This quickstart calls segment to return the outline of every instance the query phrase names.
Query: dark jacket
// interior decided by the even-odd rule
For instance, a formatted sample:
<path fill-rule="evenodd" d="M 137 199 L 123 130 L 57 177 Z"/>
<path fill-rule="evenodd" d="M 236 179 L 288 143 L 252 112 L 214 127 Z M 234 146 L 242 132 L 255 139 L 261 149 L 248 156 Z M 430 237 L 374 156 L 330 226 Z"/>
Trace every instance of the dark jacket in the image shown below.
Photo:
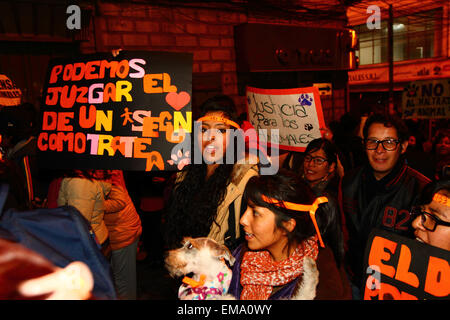
<path fill-rule="evenodd" d="M 47 188 L 41 179 L 40 172 L 37 160 L 37 151 L 36 138 L 32 136 L 27 139 L 19 141 L 15 146 L 8 150 L 6 155 L 8 159 L 15 162 L 20 169 L 20 176 L 17 177 L 22 183 L 27 196 L 27 207 L 32 209 L 32 202 L 37 197 L 43 200 L 46 196 Z"/>
<path fill-rule="evenodd" d="M 353 283 L 357 285 L 361 285 L 363 270 L 363 257 L 368 236 L 373 228 L 381 228 L 411 238 L 413 230 L 411 224 L 410 211 L 422 189 L 430 180 L 417 171 L 407 166 L 404 161 L 399 161 L 392 171 L 386 176 L 378 181 L 374 178 L 372 169 L 368 164 L 346 174 L 343 178 L 339 187 L 339 200 L 344 236 L 347 262 Z"/>
<path fill-rule="evenodd" d="M 316 288 L 316 295 L 315 300 L 340 300 L 351 299 L 351 291 L 349 283 L 343 267 L 338 268 L 332 251 L 327 247 L 325 248 L 320 248 L 316 263 L 319 273 L 319 282 Z M 241 277 L 240 272 L 243 255 L 247 249 L 245 244 L 240 244 L 233 253 L 236 260 L 233 266 L 233 274 L 228 293 L 239 299 L 243 288 L 239 281 Z M 295 291 L 298 285 L 300 285 L 302 277 L 301 276 L 275 291 L 269 298 L 269 300 L 289 299 Z"/>

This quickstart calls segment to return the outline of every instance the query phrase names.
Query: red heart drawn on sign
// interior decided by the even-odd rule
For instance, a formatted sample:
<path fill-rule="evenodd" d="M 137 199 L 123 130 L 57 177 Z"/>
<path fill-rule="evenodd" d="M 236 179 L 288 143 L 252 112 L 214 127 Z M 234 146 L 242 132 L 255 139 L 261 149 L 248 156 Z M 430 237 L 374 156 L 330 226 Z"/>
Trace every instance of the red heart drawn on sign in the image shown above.
<path fill-rule="evenodd" d="M 177 111 L 181 109 L 189 103 L 190 99 L 190 95 L 186 92 L 183 91 L 179 93 L 173 92 L 168 93 L 165 98 L 167 103 Z"/>

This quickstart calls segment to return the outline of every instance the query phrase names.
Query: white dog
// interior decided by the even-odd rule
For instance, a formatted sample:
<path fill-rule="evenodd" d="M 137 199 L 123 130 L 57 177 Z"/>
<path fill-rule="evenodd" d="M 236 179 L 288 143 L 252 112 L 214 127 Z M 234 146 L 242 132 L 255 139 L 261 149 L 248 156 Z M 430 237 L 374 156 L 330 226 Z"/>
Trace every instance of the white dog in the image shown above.
<path fill-rule="evenodd" d="M 169 251 L 165 260 L 166 266 L 171 276 L 175 277 L 184 276 L 183 283 L 179 288 L 178 297 L 182 300 L 203 300 L 207 299 L 226 300 L 232 300 L 236 299 L 232 295 L 228 294 L 228 290 L 232 276 L 232 272 L 225 263 L 225 259 L 230 265 L 234 264 L 235 260 L 226 246 L 218 244 L 216 241 L 208 238 L 195 238 L 185 237 L 181 248 Z M 314 260 L 310 258 L 305 258 L 303 269 L 304 267 L 303 279 L 301 283 L 298 287 L 291 300 L 311 300 L 315 297 L 319 274 Z M 193 272 L 192 279 L 185 276 Z"/>
<path fill-rule="evenodd" d="M 234 264 L 235 260 L 230 251 L 224 246 L 219 244 L 213 240 L 208 238 L 193 238 L 185 237 L 181 248 L 169 251 L 165 260 L 167 269 L 172 276 L 181 276 L 193 273 L 193 278 L 184 277 L 182 284 L 179 289 L 178 295 L 181 300 L 229 299 L 233 297 L 227 294 L 232 276 L 232 272 L 225 263 L 225 259 L 230 265 Z"/>

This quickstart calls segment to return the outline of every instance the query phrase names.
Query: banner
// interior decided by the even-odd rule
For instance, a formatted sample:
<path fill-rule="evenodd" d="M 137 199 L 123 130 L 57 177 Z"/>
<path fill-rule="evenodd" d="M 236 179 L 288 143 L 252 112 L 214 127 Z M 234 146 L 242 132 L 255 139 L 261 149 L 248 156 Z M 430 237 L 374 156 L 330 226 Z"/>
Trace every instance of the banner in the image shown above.
<path fill-rule="evenodd" d="M 416 118 L 419 119 L 435 119 L 450 118 L 450 79 L 442 79 L 440 80 L 430 80 L 410 82 L 408 86 L 404 90 L 402 100 L 402 110 L 404 119 Z"/>
<path fill-rule="evenodd" d="M 42 127 L 38 137 L 39 163 L 45 167 L 63 169 L 116 169 L 142 171 L 159 170 L 176 170 L 177 166 L 172 160 L 172 149 L 185 138 L 192 129 L 191 95 L 192 91 L 192 54 L 165 52 L 122 52 L 115 58 L 110 54 L 98 54 L 81 56 L 75 59 L 57 59 L 50 61 L 43 93 L 41 112 Z"/>
<path fill-rule="evenodd" d="M 16 87 L 16 86 L 6 75 L 2 74 L 0 74 L 0 106 L 15 106 L 20 105 L 21 101 L 21 98 L 22 94 L 20 89 Z"/>
<path fill-rule="evenodd" d="M 450 252 L 412 239 L 406 238 L 384 230 L 375 229 L 369 236 L 365 254 L 365 271 L 367 275 L 363 291 L 365 300 L 411 300 L 434 299 L 450 299 Z"/>
<path fill-rule="evenodd" d="M 269 131 L 273 129 L 279 129 L 279 134 L 277 140 L 270 141 L 270 133 L 268 136 L 269 143 L 279 144 L 280 149 L 303 152 L 310 141 L 321 137 L 321 133 L 319 129 L 325 126 L 319 92 L 316 87 L 311 87 L 288 89 L 262 89 L 251 87 L 247 87 L 247 102 L 248 118 L 250 122 L 256 130 L 265 129 Z"/>
<path fill-rule="evenodd" d="M 422 80 L 445 79 L 450 77 L 450 60 L 446 59 L 441 61 L 426 61 L 426 60 L 421 62 L 417 60 L 406 63 L 396 64 L 393 73 L 395 82 L 406 82 Z M 389 67 L 381 65 L 373 66 L 365 65 L 358 69 L 350 71 L 348 73 L 350 87 L 357 85 L 374 84 L 385 84 L 389 83 Z"/>

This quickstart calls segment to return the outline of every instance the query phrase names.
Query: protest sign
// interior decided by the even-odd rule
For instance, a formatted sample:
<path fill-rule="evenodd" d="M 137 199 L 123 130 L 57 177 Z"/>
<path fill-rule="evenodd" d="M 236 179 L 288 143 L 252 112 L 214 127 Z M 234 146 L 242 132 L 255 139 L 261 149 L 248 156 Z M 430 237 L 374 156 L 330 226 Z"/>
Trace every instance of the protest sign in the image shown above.
<path fill-rule="evenodd" d="M 400 236 L 388 231 L 375 229 L 369 236 L 365 254 L 365 267 L 366 277 L 363 290 L 365 300 L 411 300 L 434 299 L 450 299 L 450 252 L 418 241 Z"/>
<path fill-rule="evenodd" d="M 21 101 L 21 98 L 22 94 L 20 89 L 16 87 L 16 86 L 6 75 L 2 74 L 0 74 L 0 106 L 15 106 L 20 105 Z"/>
<path fill-rule="evenodd" d="M 46 79 L 41 110 L 41 131 L 38 137 L 39 161 L 43 167 L 67 169 L 116 169 L 142 171 L 159 170 L 176 170 L 177 164 L 172 161 L 172 148 L 182 141 L 192 129 L 191 93 L 192 79 L 192 54 L 165 52 L 122 52 L 115 58 L 110 54 L 97 54 L 81 56 L 74 59 L 55 59 L 50 62 Z"/>
<path fill-rule="evenodd" d="M 437 119 L 450 118 L 450 79 L 442 79 L 440 80 L 427 80 L 410 82 L 406 88 L 404 89 L 402 103 L 403 119 L 409 119 L 413 118 L 420 119 Z"/>
<path fill-rule="evenodd" d="M 288 89 L 262 89 L 251 87 L 247 87 L 247 102 L 248 118 L 250 122 L 256 130 L 265 129 L 269 132 L 273 129 L 279 129 L 278 141 L 274 140 L 271 134 L 268 135 L 268 143 L 279 144 L 280 149 L 295 151 L 304 151 L 309 142 L 317 138 L 321 138 L 320 128 L 325 127 L 319 93 L 317 87 L 311 87 Z"/>

